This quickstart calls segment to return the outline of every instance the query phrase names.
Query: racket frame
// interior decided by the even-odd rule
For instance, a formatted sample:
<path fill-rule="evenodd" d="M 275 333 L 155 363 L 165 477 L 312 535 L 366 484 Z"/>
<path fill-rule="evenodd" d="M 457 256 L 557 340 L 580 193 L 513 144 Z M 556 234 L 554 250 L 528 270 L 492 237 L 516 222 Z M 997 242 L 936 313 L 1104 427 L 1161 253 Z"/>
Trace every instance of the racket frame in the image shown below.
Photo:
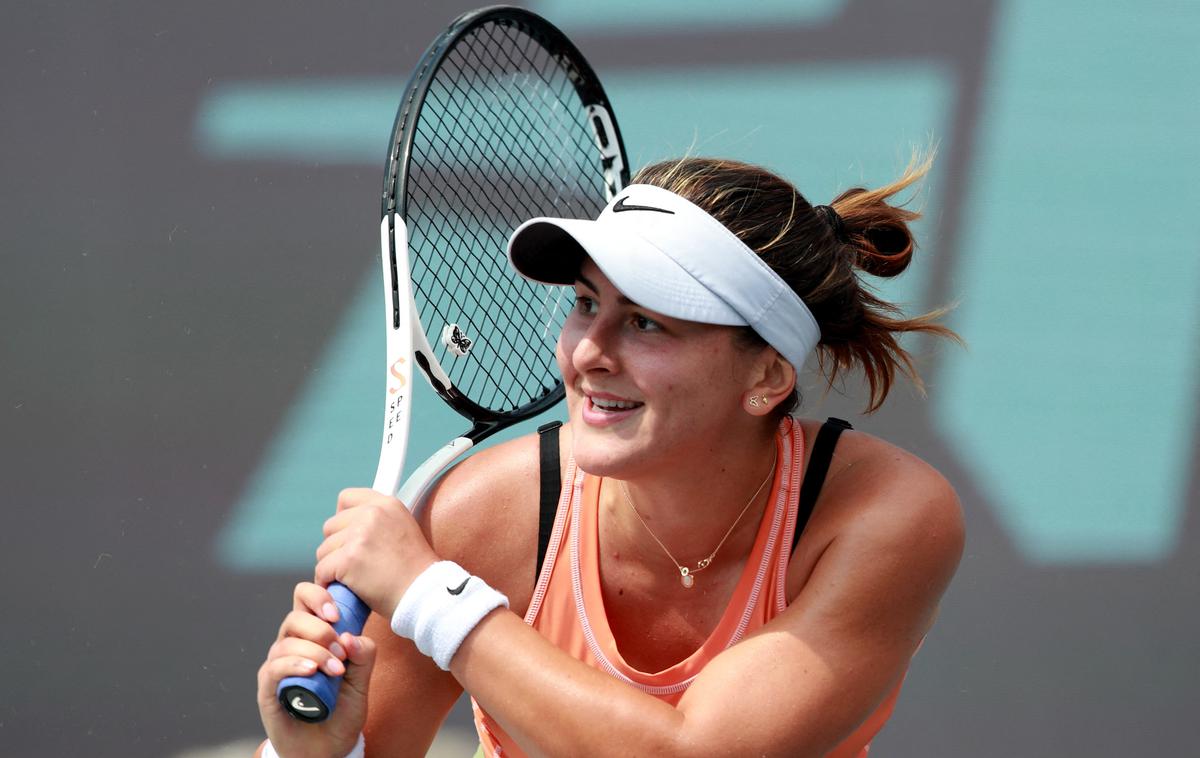
<path fill-rule="evenodd" d="M 575 45 L 553 24 L 527 10 L 509 6 L 491 6 L 462 14 L 425 50 L 407 86 L 391 132 L 381 202 L 380 242 L 387 327 L 386 342 L 387 364 L 384 424 L 380 456 L 372 489 L 397 498 L 413 512 L 418 508 L 430 486 L 457 459 L 484 439 L 511 425 L 536 416 L 557 404 L 566 394 L 561 378 L 555 387 L 514 411 L 498 412 L 479 405 L 457 389 L 437 359 L 422 324 L 412 288 L 406 213 L 406 189 L 415 130 L 409 127 L 418 119 L 431 83 L 445 59 L 442 52 L 484 23 L 513 24 L 540 41 L 560 64 L 567 63 L 567 74 L 586 110 L 601 163 L 607 198 L 609 202 L 629 181 L 628 163 L 612 107 L 593 69 Z M 470 430 L 443 446 L 414 470 L 401 487 L 411 422 L 414 362 L 443 401 L 472 423 Z M 278 684 L 277 693 L 285 708 L 296 718 L 311 722 L 323 721 L 334 710 L 340 679 L 320 672 L 308 677 L 287 677 Z M 341 613 L 333 629 L 359 634 L 370 609 L 347 588 L 337 582 L 328 587 Z M 305 699 L 296 707 L 297 695 Z"/>

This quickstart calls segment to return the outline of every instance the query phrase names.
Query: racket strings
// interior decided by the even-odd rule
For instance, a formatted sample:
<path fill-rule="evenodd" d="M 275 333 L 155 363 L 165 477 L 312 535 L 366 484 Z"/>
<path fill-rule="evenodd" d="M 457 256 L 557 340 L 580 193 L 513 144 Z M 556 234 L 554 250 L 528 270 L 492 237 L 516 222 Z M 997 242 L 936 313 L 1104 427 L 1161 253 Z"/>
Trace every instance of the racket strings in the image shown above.
<path fill-rule="evenodd" d="M 545 324 L 554 320 L 554 316 L 558 314 L 558 310 L 549 310 L 544 306 L 548 298 L 544 294 L 539 305 L 537 313 L 546 314 L 538 320 Z M 544 94 L 527 85 L 532 76 L 526 76 L 519 84 L 522 92 L 527 94 L 531 92 L 535 93 L 541 100 L 545 98 Z M 555 170 L 551 175 L 557 177 L 567 176 L 572 173 L 564 170 L 561 165 L 556 165 Z M 577 192 L 566 192 L 561 185 L 556 191 L 560 196 L 571 197 L 571 195 L 579 196 L 579 194 L 583 194 L 583 190 Z M 528 186 L 528 182 L 525 176 L 517 176 L 513 178 L 516 183 L 516 186 L 522 188 Z M 554 96 L 555 102 L 561 101 L 564 96 L 561 88 L 566 85 L 565 80 L 559 83 L 560 90 Z M 526 62 L 532 67 L 537 65 L 537 61 L 529 57 L 524 47 L 521 51 L 525 58 Z M 530 297 L 525 297 L 523 302 L 519 304 L 519 308 L 528 308 L 532 303 Z M 513 107 L 518 109 L 518 112 L 525 113 L 529 112 L 529 109 L 525 108 L 519 103 L 512 103 Z M 523 289 L 521 290 L 507 290 L 510 292 L 518 292 L 523 295 L 532 294 L 527 290 Z M 540 89 L 541 78 L 533 81 Z M 587 215 L 591 209 L 582 209 L 580 212 Z M 499 65 L 492 55 L 492 61 L 488 62 L 494 65 Z M 547 330 L 543 329 L 542 339 L 545 339 Z M 541 198 L 532 198 L 532 201 L 536 202 Z M 526 38 L 527 43 L 532 44 L 532 41 Z M 580 169 L 576 169 L 574 173 L 578 174 Z M 548 57 L 542 56 L 546 58 L 546 62 L 550 61 Z M 549 144 L 553 148 L 553 142 Z M 578 153 L 581 151 L 577 150 L 574 152 Z M 586 166 L 582 168 L 586 171 Z M 527 198 L 527 202 L 531 199 Z"/>
<path fill-rule="evenodd" d="M 594 171 L 593 135 L 588 131 L 579 129 L 577 121 L 565 121 L 566 110 L 561 107 L 562 103 L 577 99 L 569 75 L 559 67 L 558 60 L 548 55 L 531 55 L 531 49 L 544 53 L 544 49 L 537 45 L 532 37 L 524 36 L 525 45 L 516 44 L 513 49 L 522 56 L 522 61 L 526 66 L 526 80 L 520 90 L 526 97 L 527 102 L 536 99 L 543 101 L 543 108 L 528 108 L 519 103 L 514 104 L 522 114 L 533 114 L 542 130 L 541 134 L 552 133 L 557 136 L 570 138 L 571 144 L 568 150 L 566 140 L 546 141 L 549 149 L 560 148 L 554 154 L 558 160 L 548 178 L 559 180 L 558 195 L 568 201 L 574 198 L 592 198 L 595 187 L 577 181 L 573 187 L 568 188 L 565 182 L 587 176 Z M 568 208 L 574 212 L 590 213 L 590 206 Z M 492 49 L 483 49 L 496 64 L 500 65 Z M 545 117 L 551 114 L 561 117 L 552 122 Z M 555 87 L 554 92 L 548 92 L 552 82 Z M 573 165 L 566 166 L 568 160 L 573 160 Z M 530 71 L 537 71 L 538 77 L 534 76 Z M 550 102 L 546 104 L 547 94 Z"/>
<path fill-rule="evenodd" d="M 541 214 L 593 219 L 605 202 L 603 167 L 586 111 L 572 78 L 580 74 L 564 66 L 565 59 L 517 25 L 489 24 L 460 39 L 430 81 L 411 145 L 405 214 L 409 228 L 414 285 L 419 295 L 422 323 L 429 334 L 439 335 L 444 324 L 456 324 L 474 342 L 468 355 L 459 358 L 443 344 L 434 344 L 435 355 L 458 389 L 481 406 L 500 412 L 514 410 L 552 391 L 560 382 L 553 346 L 566 313 L 562 288 L 549 288 L 520 279 L 510 270 L 504 251 L 508 234 L 524 220 Z"/>
<path fill-rule="evenodd" d="M 506 99 L 505 106 L 517 117 L 509 128 L 514 139 L 507 141 L 508 145 L 522 152 L 520 165 L 538 165 L 538 159 L 552 155 L 558 159 L 551 164 L 549 172 L 544 170 L 535 175 L 503 176 L 505 170 L 513 167 L 512 162 L 499 165 L 504 189 L 518 191 L 517 205 L 539 202 L 543 196 L 526 190 L 535 186 L 530 180 L 543 182 L 556 180 L 562 182 L 579 176 L 590 169 L 584 159 L 592 157 L 591 137 L 578 128 L 578 123 L 567 123 L 561 118 L 551 121 L 546 115 L 565 115 L 566 111 L 560 104 L 575 97 L 572 85 L 560 70 L 546 69 L 554 63 L 546 54 L 540 62 L 518 47 L 513 48 L 522 55 L 526 70 L 523 79 L 512 86 L 498 89 L 495 94 Z M 476 57 L 469 70 L 474 75 L 481 66 L 503 70 L 509 59 L 501 60 L 492 47 L 470 47 L 470 53 Z M 589 212 L 589 208 L 573 207 L 572 199 L 589 195 L 594 189 L 577 182 L 573 188 L 567 188 L 562 183 L 556 190 L 557 197 L 565 201 L 565 212 Z M 564 153 L 576 156 L 576 163 L 568 167 L 563 160 Z M 547 84 L 558 79 L 556 91 L 547 95 Z M 570 137 L 573 141 L 568 150 L 562 137 Z M 528 141 L 529 136 L 541 137 L 537 144 Z M 526 42 L 533 45 L 532 38 L 525 37 Z"/>
<path fill-rule="evenodd" d="M 532 186 L 525 179 L 556 180 L 562 183 L 557 190 L 557 197 L 564 202 L 568 211 L 591 214 L 593 206 L 571 203 L 573 199 L 594 197 L 595 182 L 576 182 L 573 188 L 565 189 L 565 182 L 595 173 L 593 137 L 588 129 L 580 129 L 580 118 L 566 119 L 568 113 L 578 116 L 580 109 L 563 107 L 565 103 L 579 102 L 567 72 L 529 35 L 516 36 L 509 52 L 520 56 L 517 72 L 524 77 L 512 86 L 500 89 L 496 94 L 507 99 L 507 106 L 517 117 L 514 132 L 527 139 L 508 143 L 520 149 L 530 150 L 523 158 L 534 160 L 551 156 L 557 158 L 550 170 L 516 178 L 518 183 L 505 185 L 521 192 Z M 501 59 L 494 46 L 470 46 L 475 71 L 483 67 L 502 71 L 512 67 L 513 55 Z M 525 193 L 524 201 L 541 200 L 543 196 Z M 536 145 L 526 141 L 530 136 L 542 138 Z M 574 156 L 573 165 L 565 165 L 564 156 Z M 501 29 L 493 26 L 489 31 L 494 35 Z M 531 55 L 531 48 L 541 55 Z M 553 121 L 548 116 L 558 116 Z"/>
<path fill-rule="evenodd" d="M 430 269 L 428 274 L 437 284 L 446 297 L 456 291 L 478 292 L 483 287 L 500 297 L 491 303 L 509 323 L 515 323 L 526 317 L 534 303 L 530 288 L 514 288 L 509 281 L 500 279 L 500 270 L 493 267 L 482 268 L 477 266 L 454 266 L 440 269 Z M 509 337 L 510 331 L 491 331 L 490 338 L 500 337 L 502 350 L 517 359 L 527 374 L 544 373 L 553 368 L 552 361 L 545 360 L 539 365 L 530 363 L 530 357 L 546 354 L 531 351 L 526 344 L 518 345 Z M 514 384 L 523 385 L 523 380 L 505 364 L 500 364 L 504 371 L 498 376 L 493 373 L 490 378 L 498 383 L 505 394 L 515 389 Z M 422 310 L 422 323 L 431 325 L 441 314 L 431 298 Z M 477 371 L 471 378 L 473 383 L 460 389 L 470 397 L 475 397 L 480 381 L 485 377 Z M 473 237 L 476 245 L 480 248 L 497 245 L 496 239 L 482 240 L 468 228 L 465 233 Z M 459 323 L 459 326 L 470 333 L 475 331 L 475 323 Z M 430 241 L 434 246 L 448 241 L 442 239 Z M 492 321 L 503 321 L 492 312 Z M 421 273 L 414 268 L 414 277 L 419 278 Z M 480 283 L 480 275 L 487 279 Z M 515 295 L 520 301 L 514 300 Z"/>
<path fill-rule="evenodd" d="M 558 191 L 565 197 L 590 198 L 595 189 L 590 183 L 586 184 L 578 182 L 568 191 L 566 184 L 568 180 L 591 176 L 594 170 L 594 156 L 590 151 L 594 134 L 586 133 L 577 129 L 567 129 L 573 140 L 582 140 L 583 144 L 575 143 L 575 150 L 561 151 L 557 156 L 565 161 L 574 161 L 571 169 L 561 166 L 562 170 L 552 176 L 562 181 Z M 549 76 L 546 72 L 546 67 L 559 65 L 557 60 L 544 55 L 541 60 L 542 83 L 557 80 L 557 89 L 554 100 L 556 104 L 566 101 L 565 88 L 572 85 L 569 79 L 580 76 L 577 71 L 567 75 L 567 78 Z M 539 66 L 538 60 L 528 55 L 529 47 L 519 48 L 531 67 Z M 575 209 L 586 214 L 591 210 L 590 203 L 588 207 Z M 532 45 L 533 41 L 530 36 L 525 39 Z"/>

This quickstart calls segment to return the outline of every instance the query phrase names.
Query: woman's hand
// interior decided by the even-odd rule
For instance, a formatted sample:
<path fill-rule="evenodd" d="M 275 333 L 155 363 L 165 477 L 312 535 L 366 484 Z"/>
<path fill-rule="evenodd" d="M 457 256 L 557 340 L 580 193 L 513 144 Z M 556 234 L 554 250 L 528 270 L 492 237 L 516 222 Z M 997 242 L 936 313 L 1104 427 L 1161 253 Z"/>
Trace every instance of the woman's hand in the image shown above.
<path fill-rule="evenodd" d="M 368 683 L 376 652 L 375 642 L 365 636 L 337 635 L 332 626 L 338 612 L 329 593 L 318 584 L 302 583 L 295 587 L 293 610 L 286 616 L 259 672 L 257 697 L 261 718 L 268 736 L 277 753 L 284 757 L 347 755 L 354 747 L 366 719 Z M 288 676 L 308 676 L 319 670 L 334 676 L 342 676 L 336 709 L 327 721 L 317 724 L 306 723 L 292 717 L 279 702 L 276 693 L 279 682 Z"/>
<path fill-rule="evenodd" d="M 345 584 L 374 611 L 385 618 L 390 618 L 404 593 L 413 580 L 438 559 L 411 513 L 397 500 L 369 489 L 345 489 L 338 495 L 338 513 L 324 523 L 325 540 L 317 549 L 316 583 L 324 587 L 335 581 Z"/>
<path fill-rule="evenodd" d="M 293 609 L 283 621 L 276 640 L 258 674 L 258 704 L 264 727 L 277 753 L 284 757 L 344 755 L 353 749 L 366 719 L 368 683 L 376 652 L 376 644 L 366 636 L 338 635 L 331 624 L 338 619 L 336 605 L 325 587 L 335 581 L 345 584 L 384 619 L 390 617 L 404 591 L 423 570 L 438 560 L 411 514 L 399 501 L 369 489 L 347 489 L 338 495 L 338 512 L 324 524 L 325 539 L 318 549 L 315 583 L 301 583 L 295 588 Z M 336 709 L 326 721 L 316 724 L 301 722 L 287 713 L 276 697 L 277 684 L 288 676 L 308 676 L 319 670 L 333 676 L 342 676 Z"/>

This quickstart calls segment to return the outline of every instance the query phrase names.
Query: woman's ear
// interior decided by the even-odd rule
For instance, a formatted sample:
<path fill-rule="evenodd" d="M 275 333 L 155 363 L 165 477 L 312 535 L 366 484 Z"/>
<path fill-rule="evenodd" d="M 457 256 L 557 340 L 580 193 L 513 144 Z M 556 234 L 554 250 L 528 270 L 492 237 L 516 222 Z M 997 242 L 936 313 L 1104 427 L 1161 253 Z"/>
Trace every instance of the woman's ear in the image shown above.
<path fill-rule="evenodd" d="M 760 365 L 756 367 L 751 379 L 753 383 L 742 395 L 743 408 L 752 415 L 763 416 L 771 414 L 778 405 L 791 396 L 796 384 L 796 369 L 773 348 L 767 346 L 759 359 Z"/>

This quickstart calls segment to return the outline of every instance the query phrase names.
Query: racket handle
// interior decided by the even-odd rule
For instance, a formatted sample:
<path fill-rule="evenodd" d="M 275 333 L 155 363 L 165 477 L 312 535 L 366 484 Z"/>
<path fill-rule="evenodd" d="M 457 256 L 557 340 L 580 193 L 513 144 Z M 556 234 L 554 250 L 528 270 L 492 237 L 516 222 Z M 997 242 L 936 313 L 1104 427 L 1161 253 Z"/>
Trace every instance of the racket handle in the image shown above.
<path fill-rule="evenodd" d="M 313 675 L 305 677 L 288 677 L 280 681 L 276 691 L 280 702 L 292 716 L 302 721 L 314 723 L 324 721 L 334 710 L 342 677 L 335 677 L 319 671 Z M 339 612 L 338 620 L 332 625 L 336 633 L 349 632 L 356 636 L 361 634 L 370 612 L 369 607 L 348 588 L 340 583 L 333 583 L 327 588 Z"/>

